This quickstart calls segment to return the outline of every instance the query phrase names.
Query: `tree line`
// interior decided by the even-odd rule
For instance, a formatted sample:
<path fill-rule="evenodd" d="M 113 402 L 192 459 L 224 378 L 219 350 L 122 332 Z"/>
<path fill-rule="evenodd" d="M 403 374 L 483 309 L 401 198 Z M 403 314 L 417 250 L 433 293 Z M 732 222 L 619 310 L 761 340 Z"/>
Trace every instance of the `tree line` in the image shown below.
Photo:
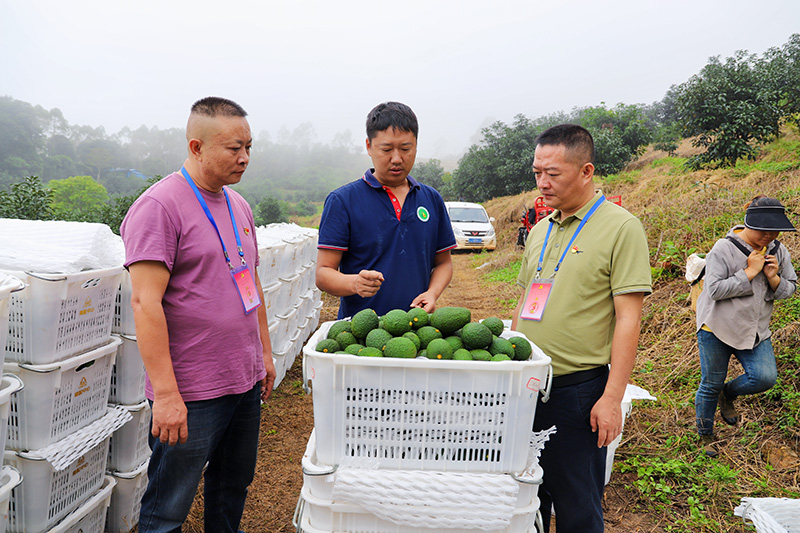
<path fill-rule="evenodd" d="M 494 197 L 517 194 L 535 187 L 531 167 L 536 136 L 550 126 L 567 122 L 581 124 L 592 132 L 597 146 L 596 169 L 600 175 L 616 174 L 650 145 L 673 154 L 681 139 L 688 138 L 703 151 L 685 162 L 691 168 L 734 166 L 739 159 L 755 159 L 760 145 L 775 137 L 785 123 L 800 124 L 800 34 L 794 34 L 783 46 L 771 48 L 760 56 L 742 51 L 724 60 L 713 56 L 701 71 L 681 84 L 671 86 L 662 100 L 649 105 L 624 103 L 575 108 L 532 119 L 519 113 L 509 125 L 500 120 L 481 130 L 481 141 L 469 147 L 453 172 L 445 172 L 439 160 L 418 161 L 411 174 L 420 181 L 436 188 L 448 200 L 485 201 Z M 82 220 L 107 223 L 115 230 L 131 203 L 153 181 L 179 168 L 186 156 L 185 135 L 183 129 L 125 128 L 110 136 L 103 129 L 69 124 L 58 109 L 49 110 L 7 97 L 0 97 L 0 217 Z M 274 140 L 264 132 L 255 140 L 246 179 L 234 187 L 252 204 L 258 224 L 286 220 L 290 214 L 311 215 L 331 190 L 360 176 L 371 162 L 348 130 L 337 135 L 330 144 L 318 143 L 312 124 L 305 123 L 292 130 L 282 128 Z"/>
<path fill-rule="evenodd" d="M 683 83 L 671 87 L 661 101 L 649 104 L 584 107 L 533 119 L 520 114 L 509 124 L 497 122 L 482 130 L 483 140 L 467 149 L 445 190 L 451 196 L 480 202 L 499 196 L 518 194 L 535 186 L 531 169 L 535 137 L 550 126 L 566 122 L 580 124 L 593 133 L 596 145 L 596 169 L 598 174 L 607 175 L 619 172 L 651 143 L 658 149 L 673 153 L 681 139 L 692 137 L 692 144 L 704 151 L 687 159 L 686 165 L 692 169 L 733 166 L 741 159 L 755 159 L 760 145 L 774 138 L 784 123 L 800 124 L 800 34 L 793 34 L 784 46 L 771 48 L 759 57 L 742 50 L 724 61 L 713 56 L 701 71 Z"/>

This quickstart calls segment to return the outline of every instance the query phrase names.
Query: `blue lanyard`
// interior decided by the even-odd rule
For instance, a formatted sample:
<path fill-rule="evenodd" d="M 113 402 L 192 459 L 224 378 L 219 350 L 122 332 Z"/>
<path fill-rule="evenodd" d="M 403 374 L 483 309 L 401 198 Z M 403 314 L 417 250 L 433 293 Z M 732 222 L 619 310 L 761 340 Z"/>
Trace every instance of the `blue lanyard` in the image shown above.
<path fill-rule="evenodd" d="M 605 198 L 602 194 L 592 206 L 580 223 L 568 244 L 565 248 L 556 266 L 555 267 L 553 277 L 557 273 L 560 267 L 578 234 L 600 205 L 605 201 Z M 536 272 L 535 279 L 538 279 L 542 270 L 544 255 L 551 231 L 554 224 L 550 218 L 548 228 L 544 242 L 541 250 Z"/>
<path fill-rule="evenodd" d="M 191 187 L 206 215 L 216 231 L 222 246 L 225 259 L 230 269 L 233 270 L 229 256 L 217 225 L 212 215 L 208 206 L 190 175 L 183 166 L 181 172 Z M 223 186 L 223 191 L 231 219 L 237 245 L 238 253 L 240 257 L 242 265 L 246 265 L 242 246 L 235 219 L 231 206 L 228 194 Z"/>

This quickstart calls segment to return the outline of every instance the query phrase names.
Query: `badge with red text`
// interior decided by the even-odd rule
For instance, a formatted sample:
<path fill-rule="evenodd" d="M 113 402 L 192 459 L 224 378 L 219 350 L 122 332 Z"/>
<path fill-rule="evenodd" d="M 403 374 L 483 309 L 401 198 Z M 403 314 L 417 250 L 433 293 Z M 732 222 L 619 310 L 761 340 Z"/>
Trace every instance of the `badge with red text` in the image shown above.
<path fill-rule="evenodd" d="M 521 319 L 540 321 L 544 312 L 553 283 L 553 279 L 533 279 L 527 295 L 525 299 L 523 308 L 520 314 Z"/>
<path fill-rule="evenodd" d="M 231 270 L 231 274 L 245 310 L 245 313 L 248 314 L 254 309 L 258 307 L 261 303 L 258 291 L 256 287 L 252 276 L 247 265 L 242 265 L 235 269 Z"/>

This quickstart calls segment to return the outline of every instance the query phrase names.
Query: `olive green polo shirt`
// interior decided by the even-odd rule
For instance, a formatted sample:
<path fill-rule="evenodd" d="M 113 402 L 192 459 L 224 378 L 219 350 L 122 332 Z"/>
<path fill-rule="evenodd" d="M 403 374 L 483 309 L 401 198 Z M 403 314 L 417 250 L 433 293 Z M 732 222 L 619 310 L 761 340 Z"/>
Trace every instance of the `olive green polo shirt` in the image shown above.
<path fill-rule="evenodd" d="M 602 203 L 583 227 L 567 253 L 555 277 L 554 270 L 563 252 L 581 222 L 599 196 L 598 194 L 575 214 L 559 222 L 560 211 L 556 211 L 535 226 L 528 237 L 518 280 L 527 292 L 534 277 L 550 220 L 554 223 L 545 251 L 540 278 L 555 278 L 541 321 L 518 319 L 516 328 L 552 358 L 553 373 L 557 376 L 572 373 L 609 363 L 615 323 L 613 296 L 636 292 L 651 293 L 651 275 L 648 246 L 645 233 L 639 220 L 620 206 L 608 201 Z"/>

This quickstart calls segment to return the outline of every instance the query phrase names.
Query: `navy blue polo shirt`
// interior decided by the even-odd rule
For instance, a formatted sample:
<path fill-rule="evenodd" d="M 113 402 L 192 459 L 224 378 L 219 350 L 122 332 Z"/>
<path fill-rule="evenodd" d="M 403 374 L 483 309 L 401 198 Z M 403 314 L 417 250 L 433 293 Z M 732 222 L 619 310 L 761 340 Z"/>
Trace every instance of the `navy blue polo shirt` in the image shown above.
<path fill-rule="evenodd" d="M 440 194 L 433 188 L 408 177 L 410 187 L 398 219 L 392 198 L 369 169 L 362 178 L 334 190 L 326 198 L 320 224 L 318 248 L 343 251 L 339 269 L 343 274 L 356 274 L 362 270 L 375 270 L 383 273 L 384 281 L 376 296 L 365 298 L 355 295 L 342 297 L 338 317 L 348 317 L 365 308 L 373 308 L 380 316 L 395 308 L 409 309 L 414 298 L 427 290 L 436 254 L 455 248 L 456 243 L 446 208 Z"/>

